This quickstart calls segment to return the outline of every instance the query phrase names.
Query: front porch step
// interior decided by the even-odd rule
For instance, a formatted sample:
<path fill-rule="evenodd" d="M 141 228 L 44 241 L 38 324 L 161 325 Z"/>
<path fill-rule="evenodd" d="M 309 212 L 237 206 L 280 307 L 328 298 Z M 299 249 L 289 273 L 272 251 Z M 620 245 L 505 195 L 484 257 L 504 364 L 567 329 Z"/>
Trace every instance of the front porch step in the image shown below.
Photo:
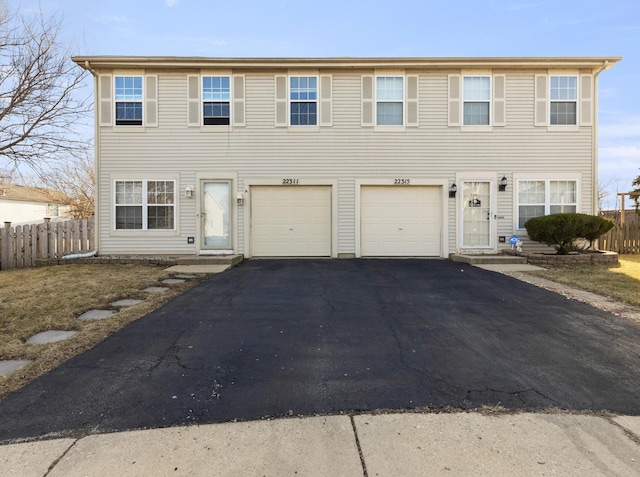
<path fill-rule="evenodd" d="M 500 254 L 492 255 L 466 255 L 453 253 L 449 255 L 449 259 L 455 262 L 459 262 L 473 265 L 484 264 L 527 264 L 527 258 L 525 257 L 504 255 Z"/>
<path fill-rule="evenodd" d="M 194 255 L 190 256 L 186 256 L 175 258 L 176 265 L 227 265 L 234 267 L 243 261 L 243 255 Z"/>

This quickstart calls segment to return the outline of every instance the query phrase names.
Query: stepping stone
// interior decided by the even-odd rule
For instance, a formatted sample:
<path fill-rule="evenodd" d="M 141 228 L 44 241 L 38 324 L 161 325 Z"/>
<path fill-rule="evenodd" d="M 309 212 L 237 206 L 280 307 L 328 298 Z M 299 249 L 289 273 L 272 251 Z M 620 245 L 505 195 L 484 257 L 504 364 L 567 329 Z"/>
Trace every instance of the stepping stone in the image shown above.
<path fill-rule="evenodd" d="M 133 306 L 143 302 L 145 300 L 129 299 L 124 299 L 111 303 L 111 306 L 118 307 L 124 307 Z"/>
<path fill-rule="evenodd" d="M 27 341 L 27 343 L 32 344 L 38 344 L 51 343 L 60 341 L 65 340 L 71 337 L 77 333 L 77 331 L 46 331 L 37 334 L 31 337 Z"/>
<path fill-rule="evenodd" d="M 115 312 L 111 310 L 103 310 L 93 309 L 95 310 L 90 310 L 84 313 L 77 318 L 83 320 L 100 320 L 105 319 L 113 315 Z"/>
<path fill-rule="evenodd" d="M 24 367 L 32 362 L 31 360 L 0 360 L 0 376 L 5 376 Z"/>
<path fill-rule="evenodd" d="M 195 275 L 185 274 L 179 274 L 174 276 L 176 277 L 174 278 L 183 279 L 192 279 L 197 277 Z"/>
<path fill-rule="evenodd" d="M 169 285 L 178 284 L 184 283 L 186 280 L 182 279 L 166 279 L 161 281 L 161 283 Z"/>
<path fill-rule="evenodd" d="M 149 293 L 158 293 L 167 291 L 169 289 L 166 287 L 149 287 L 141 291 L 143 291 Z"/>

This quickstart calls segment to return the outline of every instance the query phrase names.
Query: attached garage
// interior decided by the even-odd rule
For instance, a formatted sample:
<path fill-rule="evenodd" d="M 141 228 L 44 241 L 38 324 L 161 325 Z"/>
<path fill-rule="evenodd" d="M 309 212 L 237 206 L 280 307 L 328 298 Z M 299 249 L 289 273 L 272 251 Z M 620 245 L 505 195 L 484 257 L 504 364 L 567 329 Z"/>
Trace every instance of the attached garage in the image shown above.
<path fill-rule="evenodd" d="M 251 186 L 251 225 L 250 239 L 251 255 L 261 257 L 331 257 L 332 191 L 331 186 L 304 186 Z"/>
<path fill-rule="evenodd" d="M 394 186 L 362 185 L 360 191 L 360 255 L 376 257 L 391 256 L 441 256 L 442 226 L 442 188 L 438 186 L 426 186 L 416 185 Z"/>

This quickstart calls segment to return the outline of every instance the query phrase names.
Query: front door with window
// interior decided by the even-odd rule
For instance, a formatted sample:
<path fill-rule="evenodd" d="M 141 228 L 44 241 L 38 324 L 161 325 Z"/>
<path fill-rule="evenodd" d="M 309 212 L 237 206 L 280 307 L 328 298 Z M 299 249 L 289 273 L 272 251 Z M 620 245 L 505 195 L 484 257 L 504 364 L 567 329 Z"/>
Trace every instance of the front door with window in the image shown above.
<path fill-rule="evenodd" d="M 462 248 L 467 249 L 488 249 L 492 247 L 491 233 L 493 222 L 491 192 L 491 181 L 462 181 Z"/>
<path fill-rule="evenodd" d="M 213 181 L 205 180 L 201 182 L 201 192 L 202 248 L 210 250 L 232 250 L 233 246 L 232 242 L 231 201 L 231 181 Z"/>

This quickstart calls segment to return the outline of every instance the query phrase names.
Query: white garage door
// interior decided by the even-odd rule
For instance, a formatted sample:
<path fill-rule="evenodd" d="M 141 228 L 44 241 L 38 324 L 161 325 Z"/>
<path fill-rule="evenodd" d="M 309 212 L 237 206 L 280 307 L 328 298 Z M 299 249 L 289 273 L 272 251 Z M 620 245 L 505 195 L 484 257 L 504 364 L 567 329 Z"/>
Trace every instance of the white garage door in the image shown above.
<path fill-rule="evenodd" d="M 432 186 L 361 186 L 361 256 L 441 256 L 441 239 L 442 225 L 441 188 Z"/>
<path fill-rule="evenodd" d="M 331 186 L 251 186 L 251 256 L 277 257 L 282 256 L 294 257 L 331 256 Z"/>

